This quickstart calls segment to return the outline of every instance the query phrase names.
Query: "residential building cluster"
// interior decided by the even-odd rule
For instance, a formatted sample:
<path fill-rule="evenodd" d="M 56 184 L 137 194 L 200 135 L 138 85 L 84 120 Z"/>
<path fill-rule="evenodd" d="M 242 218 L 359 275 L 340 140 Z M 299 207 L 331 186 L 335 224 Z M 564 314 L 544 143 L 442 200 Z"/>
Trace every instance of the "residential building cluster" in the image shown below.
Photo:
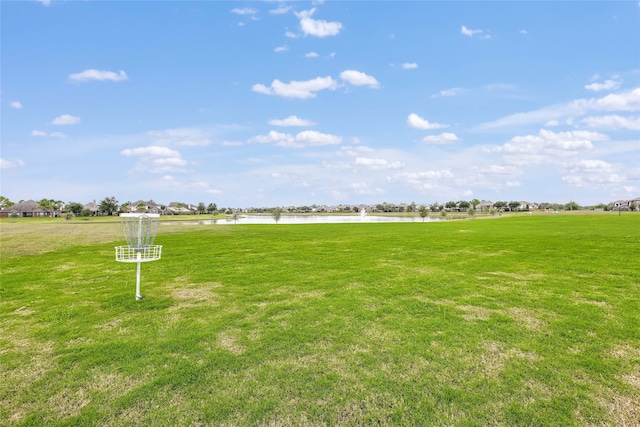
<path fill-rule="evenodd" d="M 73 210 L 75 214 L 86 216 L 115 215 L 121 213 L 151 213 L 163 215 L 189 215 L 221 213 L 225 214 L 242 213 L 267 213 L 272 211 L 275 207 L 249 208 L 218 208 L 215 203 L 204 204 L 204 203 L 195 204 L 179 202 L 172 202 L 166 205 L 157 203 L 152 200 L 146 201 L 141 200 L 120 204 L 113 198 L 107 198 L 98 203 L 94 200 L 84 205 L 76 203 L 65 204 L 61 202 L 27 200 L 12 204 L 3 199 L 5 206 L 0 206 L 0 217 L 58 217 Z M 418 205 L 414 203 L 409 204 L 405 203 L 357 204 L 294 206 L 280 207 L 284 213 L 334 213 L 365 212 L 369 213 L 388 212 L 417 212 L 422 205 L 433 212 L 466 212 L 473 208 L 476 212 L 505 211 L 521 211 L 571 209 L 581 208 L 574 202 L 565 205 L 557 204 L 520 201 L 503 202 L 479 201 L 475 199 L 471 202 L 463 201 Z M 602 204 L 590 208 L 592 209 L 621 211 L 640 210 L 640 197 L 628 200 L 617 200 L 606 205 Z"/>

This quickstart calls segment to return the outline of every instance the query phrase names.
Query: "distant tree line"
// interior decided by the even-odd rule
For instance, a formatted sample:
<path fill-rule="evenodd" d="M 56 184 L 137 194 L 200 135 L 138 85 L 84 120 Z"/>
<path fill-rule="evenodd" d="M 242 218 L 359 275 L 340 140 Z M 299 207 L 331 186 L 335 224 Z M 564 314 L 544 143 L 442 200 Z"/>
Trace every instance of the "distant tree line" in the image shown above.
<path fill-rule="evenodd" d="M 418 212 L 422 218 L 426 218 L 430 213 L 449 212 L 468 212 L 471 216 L 475 215 L 478 206 L 481 202 L 477 199 L 470 200 L 448 201 L 442 204 L 437 202 L 417 205 L 414 201 L 409 204 L 397 204 L 385 202 L 373 205 L 366 205 L 367 211 L 389 213 Z M 195 214 L 225 214 L 230 215 L 242 211 L 246 212 L 272 214 L 277 222 L 283 213 L 301 213 L 322 212 L 325 207 L 314 205 L 291 206 L 284 208 L 279 206 L 275 212 L 273 207 L 252 208 L 242 209 L 227 207 L 218 208 L 217 204 L 212 202 L 207 205 L 200 201 L 194 211 Z M 89 216 L 94 213 L 87 209 L 81 203 L 71 201 L 66 203 L 59 200 L 44 198 L 38 201 L 38 209 L 55 211 L 76 216 Z M 597 209 L 607 211 L 614 209 L 611 205 L 602 203 L 592 206 L 581 206 L 573 200 L 566 204 L 552 203 L 540 203 L 535 206 L 538 210 L 568 211 L 586 209 L 592 210 Z M 131 211 L 131 202 L 119 203 L 115 197 L 106 197 L 97 204 L 98 214 L 110 216 Z M 517 201 L 496 201 L 488 211 L 493 214 L 506 211 L 527 211 L 531 209 L 530 205 Z M 331 211 L 347 213 L 359 212 L 363 205 L 339 205 Z M 0 209 L 10 208 L 14 203 L 6 197 L 0 195 Z M 145 211 L 147 207 L 144 203 L 139 203 L 134 209 L 139 212 Z M 638 206 L 634 202 L 629 206 L 629 210 L 637 210 Z M 162 211 L 166 210 L 166 205 L 158 205 Z M 183 204 L 179 202 L 177 208 L 182 208 Z"/>

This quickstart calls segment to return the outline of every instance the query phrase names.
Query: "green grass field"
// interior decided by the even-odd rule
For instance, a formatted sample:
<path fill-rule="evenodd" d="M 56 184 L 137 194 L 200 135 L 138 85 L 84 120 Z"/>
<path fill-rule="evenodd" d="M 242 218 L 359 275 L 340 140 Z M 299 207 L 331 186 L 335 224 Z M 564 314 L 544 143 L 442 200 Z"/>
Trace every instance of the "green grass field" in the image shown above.
<path fill-rule="evenodd" d="M 156 243 L 164 246 L 162 260 L 142 265 L 142 301 L 135 301 L 135 264 L 116 263 L 113 246 L 125 244 L 118 222 L 104 223 L 25 220 L 0 222 L 0 424 L 5 425 L 90 425 L 113 426 L 148 425 L 294 426 L 419 425 L 628 426 L 640 424 L 640 214 L 572 215 L 517 217 L 430 223 L 283 225 L 185 225 L 175 221 L 159 225 Z"/>

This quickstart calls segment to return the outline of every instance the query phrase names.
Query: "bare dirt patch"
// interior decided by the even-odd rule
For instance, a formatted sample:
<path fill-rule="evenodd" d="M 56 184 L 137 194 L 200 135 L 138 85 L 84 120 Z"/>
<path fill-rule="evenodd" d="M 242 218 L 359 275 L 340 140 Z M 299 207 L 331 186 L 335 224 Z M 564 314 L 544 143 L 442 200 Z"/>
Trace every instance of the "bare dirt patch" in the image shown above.
<path fill-rule="evenodd" d="M 624 395 L 615 394 L 609 398 L 601 398 L 600 402 L 603 407 L 606 408 L 611 418 L 616 426 L 640 426 L 640 406 L 638 402 L 640 398 L 640 393 L 632 397 Z"/>
<path fill-rule="evenodd" d="M 80 389 L 75 391 L 65 390 L 51 397 L 48 401 L 48 405 L 58 418 L 67 418 L 79 414 L 80 410 L 91 402 L 84 389 Z"/>
<path fill-rule="evenodd" d="M 546 274 L 533 273 L 525 274 L 513 273 L 496 271 L 494 272 L 487 272 L 487 274 L 497 276 L 501 276 L 523 282 L 529 281 L 546 277 Z"/>
<path fill-rule="evenodd" d="M 627 360 L 636 359 L 636 360 L 640 359 L 640 348 L 631 345 L 626 343 L 615 346 L 610 352 L 611 355 L 616 358 L 627 359 Z"/>
<path fill-rule="evenodd" d="M 237 336 L 238 331 L 223 331 L 218 335 L 217 342 L 218 346 L 219 346 L 235 355 L 239 355 L 245 352 L 245 347 L 241 345 L 238 341 Z"/>
<path fill-rule="evenodd" d="M 515 359 L 526 360 L 532 362 L 538 360 L 539 356 L 533 352 L 524 352 L 520 350 L 511 348 L 507 350 L 502 343 L 493 341 L 486 341 L 481 345 L 484 349 L 481 356 L 481 361 L 484 367 L 485 374 L 491 377 L 497 376 L 502 372 L 509 361 Z"/>
<path fill-rule="evenodd" d="M 34 311 L 27 308 L 27 306 L 22 306 L 14 311 L 14 313 L 23 316 L 27 316 L 34 313 Z"/>
<path fill-rule="evenodd" d="M 466 320 L 470 321 L 485 320 L 489 319 L 492 313 L 492 310 L 483 307 L 477 306 L 471 306 L 466 305 L 462 306 L 457 306 L 455 307 L 463 311 L 462 317 Z"/>
<path fill-rule="evenodd" d="M 542 327 L 546 325 L 546 322 L 537 317 L 532 310 L 527 309 L 523 308 L 518 308 L 515 307 L 504 310 L 504 313 L 514 319 L 518 324 L 523 326 L 531 330 L 535 331 L 539 331 Z"/>

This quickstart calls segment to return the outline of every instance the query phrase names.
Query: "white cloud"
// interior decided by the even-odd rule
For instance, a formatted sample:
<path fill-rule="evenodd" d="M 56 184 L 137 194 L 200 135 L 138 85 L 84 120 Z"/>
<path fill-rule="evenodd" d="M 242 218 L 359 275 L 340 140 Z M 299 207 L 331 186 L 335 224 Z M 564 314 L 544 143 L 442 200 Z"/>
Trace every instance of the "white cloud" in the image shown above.
<path fill-rule="evenodd" d="M 589 127 L 595 128 L 618 129 L 640 130 L 640 117 L 627 117 L 616 115 L 606 115 L 604 116 L 596 116 L 586 117 L 581 121 Z"/>
<path fill-rule="evenodd" d="M 554 132 L 543 129 L 536 135 L 517 136 L 493 151 L 503 152 L 503 162 L 508 165 L 529 166 L 545 164 L 559 164 L 577 156 L 578 154 L 590 151 L 593 147 L 592 141 L 603 141 L 608 140 L 608 136 L 597 132 L 582 131 Z"/>
<path fill-rule="evenodd" d="M 49 6 L 51 4 L 51 0 L 35 0 L 38 2 L 44 5 L 45 6 Z"/>
<path fill-rule="evenodd" d="M 290 31 L 286 31 L 285 34 L 286 37 L 291 38 L 296 38 L 300 37 L 300 35 L 292 32 Z"/>
<path fill-rule="evenodd" d="M 156 131 L 149 131 L 147 134 L 152 138 L 156 144 L 169 145 L 196 146 L 208 146 L 211 142 L 207 134 L 203 130 L 196 128 L 173 128 L 169 129 Z"/>
<path fill-rule="evenodd" d="M 294 115 L 292 115 L 284 119 L 273 119 L 268 122 L 268 124 L 275 126 L 289 127 L 290 126 L 312 126 L 317 124 L 312 121 L 308 120 L 299 118 Z"/>
<path fill-rule="evenodd" d="M 117 73 L 112 71 L 106 71 L 93 69 L 89 69 L 75 74 L 70 74 L 68 77 L 70 81 L 77 82 L 84 82 L 93 80 L 100 81 L 112 81 L 117 82 L 127 80 L 128 78 L 127 74 L 122 70 Z"/>
<path fill-rule="evenodd" d="M 385 193 L 385 190 L 381 188 L 372 188 L 368 183 L 364 182 L 359 182 L 357 183 L 353 183 L 349 185 L 349 188 L 357 194 L 362 195 L 381 195 Z"/>
<path fill-rule="evenodd" d="M 318 77 L 314 79 L 306 81 L 292 81 L 289 83 L 284 83 L 277 79 L 272 82 L 270 88 L 262 84 L 256 84 L 251 88 L 255 92 L 262 93 L 268 95 L 275 95 L 284 97 L 299 98 L 315 98 L 318 91 L 328 89 L 335 90 L 339 84 L 329 76 L 325 77 Z"/>
<path fill-rule="evenodd" d="M 287 45 L 283 45 L 283 46 L 276 47 L 274 50 L 276 53 L 285 52 L 289 50 L 289 47 Z"/>
<path fill-rule="evenodd" d="M 315 52 L 312 51 L 305 54 L 306 59 L 307 58 L 317 58 L 319 55 Z"/>
<path fill-rule="evenodd" d="M 278 8 L 269 10 L 269 13 L 273 15 L 277 15 L 284 14 L 291 10 L 293 8 L 290 6 L 280 5 Z"/>
<path fill-rule="evenodd" d="M 465 26 L 463 25 L 461 28 L 461 34 L 466 35 L 464 36 L 472 37 L 476 34 L 480 34 L 483 33 L 483 30 L 478 30 L 480 29 L 475 30 L 469 29 Z"/>
<path fill-rule="evenodd" d="M 612 186 L 616 186 L 626 181 L 626 177 L 619 172 L 619 167 L 601 160 L 581 160 L 566 167 L 568 174 L 563 176 L 562 180 L 569 185 L 577 187 L 600 188 L 604 188 Z"/>
<path fill-rule="evenodd" d="M 305 36 L 310 35 L 319 37 L 334 36 L 338 34 L 342 28 L 342 24 L 339 22 L 328 22 L 324 20 L 317 20 L 310 18 L 315 12 L 315 8 L 307 11 L 297 12 L 295 14 L 298 18 L 300 22 L 300 28 Z"/>
<path fill-rule="evenodd" d="M 130 149 L 125 149 L 121 151 L 121 154 L 125 156 L 132 156 L 151 157 L 155 158 L 160 157 L 181 157 L 179 152 L 170 149 L 166 147 L 158 146 L 149 146 L 145 147 L 141 147 Z"/>
<path fill-rule="evenodd" d="M 520 126 L 538 123 L 543 123 L 569 116 L 580 116 L 592 111 L 636 111 L 640 110 L 640 88 L 636 88 L 630 91 L 608 95 L 602 98 L 580 99 L 572 101 L 566 104 L 559 104 L 528 112 L 512 114 L 491 122 L 484 123 L 479 126 L 480 129 L 493 129 L 501 127 Z"/>
<path fill-rule="evenodd" d="M 520 30 L 519 29 L 519 34 L 526 35 L 528 34 L 528 31 L 524 29 Z"/>
<path fill-rule="evenodd" d="M 4 159 L 0 158 L 0 169 L 6 169 L 24 166 L 26 164 L 21 160 L 11 161 Z"/>
<path fill-rule="evenodd" d="M 580 111 L 586 111 L 590 110 L 601 111 L 636 111 L 640 110 L 640 88 L 636 88 L 631 91 L 620 93 L 606 95 L 605 97 L 597 99 L 592 98 L 587 100 L 581 99 L 571 103 L 572 107 Z"/>
<path fill-rule="evenodd" d="M 391 183 L 396 183 L 410 186 L 419 191 L 423 191 L 432 190 L 453 179 L 454 175 L 447 169 L 443 169 L 441 170 L 434 170 L 419 172 L 409 172 L 399 173 L 393 176 L 388 177 L 387 180 Z"/>
<path fill-rule="evenodd" d="M 621 86 L 621 82 L 617 80 L 606 80 L 602 83 L 593 83 L 586 85 L 585 84 L 585 89 L 593 91 L 614 90 L 619 88 Z"/>
<path fill-rule="evenodd" d="M 289 145 L 281 145 L 284 146 L 291 146 L 296 148 L 300 148 L 306 146 L 318 146 L 340 144 L 343 138 L 335 135 L 321 133 L 316 131 L 304 131 L 297 134 L 295 138 L 295 144 Z"/>
<path fill-rule="evenodd" d="M 341 143 L 342 139 L 341 137 L 334 135 L 321 133 L 316 131 L 303 131 L 294 136 L 290 134 L 275 131 L 271 131 L 266 135 L 260 135 L 253 137 L 248 140 L 249 143 L 272 143 L 277 146 L 289 148 L 302 148 L 310 146 L 320 146 L 337 144 Z"/>
<path fill-rule="evenodd" d="M 354 70 L 344 70 L 340 75 L 341 79 L 342 79 L 353 85 L 361 86 L 366 85 L 373 88 L 378 88 L 379 84 L 377 80 L 373 77 L 362 72 Z"/>
<path fill-rule="evenodd" d="M 371 153 L 375 151 L 375 150 L 371 148 L 366 146 L 359 145 L 357 146 L 348 146 L 340 147 L 340 150 L 336 154 L 340 157 L 345 156 L 351 156 L 355 157 L 360 155 L 363 153 Z"/>
<path fill-rule="evenodd" d="M 433 98 L 442 97 L 446 97 L 455 96 L 462 92 L 462 88 L 451 88 L 449 89 L 443 90 L 431 96 Z"/>
<path fill-rule="evenodd" d="M 248 140 L 249 143 L 273 143 L 281 141 L 293 141 L 294 137 L 290 134 L 283 133 L 275 131 L 271 131 L 266 135 L 260 135 L 253 137 Z"/>
<path fill-rule="evenodd" d="M 31 136 L 40 137 L 44 137 L 63 138 L 67 136 L 64 133 L 58 132 L 47 133 L 47 132 L 37 130 L 33 130 L 30 134 Z"/>
<path fill-rule="evenodd" d="M 245 8 L 235 8 L 230 11 L 232 13 L 240 15 L 255 15 L 257 12 L 257 10 L 247 7 L 243 7 Z"/>
<path fill-rule="evenodd" d="M 407 123 L 408 125 L 413 128 L 429 130 L 427 129 L 434 129 L 445 128 L 449 127 L 449 125 L 437 123 L 433 123 L 421 117 L 414 113 L 412 113 L 408 116 Z"/>
<path fill-rule="evenodd" d="M 523 174 L 522 170 L 512 165 L 490 165 L 490 166 L 479 169 L 479 172 L 484 175 L 514 176 L 522 175 Z"/>
<path fill-rule="evenodd" d="M 401 64 L 401 68 L 405 69 L 406 70 L 410 69 L 414 69 L 418 68 L 418 64 L 414 62 L 412 63 L 405 63 Z"/>
<path fill-rule="evenodd" d="M 178 157 L 169 157 L 165 158 L 161 158 L 153 159 L 152 163 L 156 166 L 162 167 L 173 166 L 183 166 L 187 164 L 186 160 L 183 159 Z"/>
<path fill-rule="evenodd" d="M 423 142 L 431 144 L 445 144 L 454 142 L 460 139 L 453 133 L 444 132 L 439 135 L 435 135 L 427 136 L 423 138 Z"/>
<path fill-rule="evenodd" d="M 81 122 L 81 118 L 79 117 L 66 114 L 60 116 L 55 118 L 51 123 L 51 124 L 56 125 L 70 125 L 77 124 Z"/>
<path fill-rule="evenodd" d="M 362 167 L 373 170 L 392 169 L 400 169 L 404 167 L 405 163 L 400 161 L 390 162 L 388 160 L 379 158 L 373 158 L 357 157 L 353 163 L 353 166 Z"/>
<path fill-rule="evenodd" d="M 23 107 L 21 103 L 22 102 L 17 101 L 13 101 L 9 103 L 10 107 L 14 108 L 15 109 L 22 109 Z"/>
<path fill-rule="evenodd" d="M 185 172 L 184 166 L 188 163 L 181 157 L 180 152 L 161 146 L 148 146 L 129 149 L 123 149 L 120 154 L 129 157 L 139 157 L 140 159 L 136 166 L 138 171 L 146 173 L 158 173 L 181 172 Z"/>

